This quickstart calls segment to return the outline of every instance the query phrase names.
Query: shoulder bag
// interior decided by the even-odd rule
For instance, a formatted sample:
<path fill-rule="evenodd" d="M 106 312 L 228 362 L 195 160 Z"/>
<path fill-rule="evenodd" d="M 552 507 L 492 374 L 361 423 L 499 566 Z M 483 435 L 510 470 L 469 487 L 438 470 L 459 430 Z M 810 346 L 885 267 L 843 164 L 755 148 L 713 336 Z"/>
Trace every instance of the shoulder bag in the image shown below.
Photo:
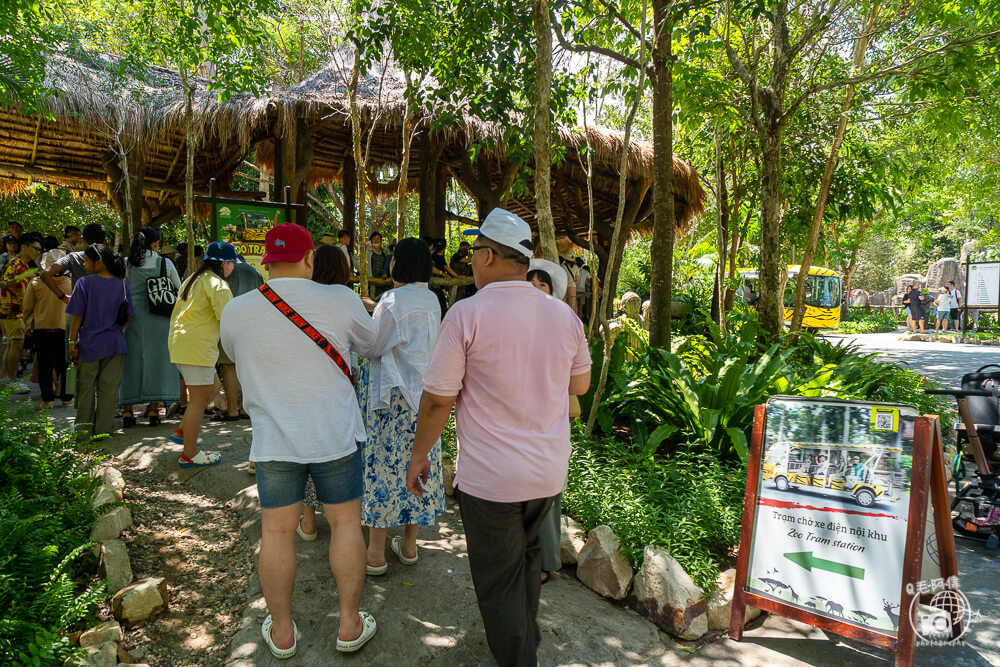
<path fill-rule="evenodd" d="M 353 379 L 349 365 L 341 355 L 325 337 L 289 305 L 265 283 L 261 285 L 258 289 L 262 294 L 274 307 L 330 357 L 339 369 L 344 373 L 348 380 L 353 386 Z"/>
<path fill-rule="evenodd" d="M 123 300 L 120 305 L 117 314 L 116 323 L 119 327 L 123 327 L 128 323 L 129 319 L 128 287 L 128 281 L 122 278 L 123 290 Z"/>
<path fill-rule="evenodd" d="M 170 317 L 177 300 L 178 290 L 168 278 L 166 270 L 166 259 L 159 255 L 160 267 L 159 276 L 146 279 L 147 300 L 150 312 L 156 315 Z"/>

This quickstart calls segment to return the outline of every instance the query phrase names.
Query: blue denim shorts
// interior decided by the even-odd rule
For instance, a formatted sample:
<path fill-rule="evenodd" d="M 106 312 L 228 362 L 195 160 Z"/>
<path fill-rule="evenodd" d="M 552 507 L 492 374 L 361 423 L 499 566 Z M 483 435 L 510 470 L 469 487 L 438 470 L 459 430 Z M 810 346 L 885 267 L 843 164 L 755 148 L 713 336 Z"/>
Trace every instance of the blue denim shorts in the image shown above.
<path fill-rule="evenodd" d="M 359 450 L 350 455 L 333 461 L 307 464 L 283 461 L 262 461 L 256 463 L 256 477 L 260 506 L 265 509 L 275 509 L 303 502 L 307 476 L 313 479 L 318 500 L 324 504 L 339 504 L 359 499 L 363 491 L 363 461 Z"/>

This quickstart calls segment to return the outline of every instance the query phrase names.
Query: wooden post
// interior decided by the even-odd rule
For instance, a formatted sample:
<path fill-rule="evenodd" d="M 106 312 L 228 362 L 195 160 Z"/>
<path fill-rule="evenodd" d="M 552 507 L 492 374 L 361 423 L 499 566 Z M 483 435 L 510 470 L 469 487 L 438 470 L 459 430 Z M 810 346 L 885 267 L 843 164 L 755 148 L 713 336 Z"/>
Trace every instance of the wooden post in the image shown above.
<path fill-rule="evenodd" d="M 753 426 L 747 475 L 748 482 L 746 486 L 741 527 L 741 533 L 737 559 L 736 573 L 729 631 L 729 636 L 736 641 L 742 639 L 746 605 L 743 585 L 746 581 L 749 564 L 751 537 L 755 511 L 757 504 L 757 481 L 760 475 L 760 454 L 764 432 L 766 408 L 765 404 L 757 404 L 754 410 Z"/>
<path fill-rule="evenodd" d="M 420 237 L 429 236 L 438 236 L 437 231 L 443 231 L 444 210 L 443 195 L 439 193 L 440 168 L 439 161 L 443 146 L 437 139 L 431 136 L 431 132 L 428 128 L 420 135 L 419 190 L 419 233 Z M 437 209 L 440 200 L 441 210 L 439 215 Z M 439 228 L 437 221 L 439 217 L 442 223 Z"/>
<path fill-rule="evenodd" d="M 289 114 L 280 119 L 276 124 L 274 135 L 274 175 L 275 197 L 287 186 L 291 188 L 292 203 L 306 204 L 306 192 L 313 151 L 313 140 L 304 119 L 300 117 L 294 117 Z M 297 208 L 292 211 L 290 222 L 295 222 L 304 225 L 306 220 L 306 209 Z"/>

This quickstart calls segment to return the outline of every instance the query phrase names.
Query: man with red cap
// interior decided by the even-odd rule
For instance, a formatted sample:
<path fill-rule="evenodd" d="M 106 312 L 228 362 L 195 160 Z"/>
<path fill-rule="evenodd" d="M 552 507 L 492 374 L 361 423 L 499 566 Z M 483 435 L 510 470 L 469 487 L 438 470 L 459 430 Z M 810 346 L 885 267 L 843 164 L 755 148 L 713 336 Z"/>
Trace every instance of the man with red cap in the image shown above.
<path fill-rule="evenodd" d="M 290 609 L 296 566 L 294 540 L 301 513 L 307 476 L 312 478 L 331 530 L 329 559 L 338 590 L 340 617 L 338 652 L 358 651 L 377 631 L 374 617 L 358 610 L 365 580 L 365 544 L 361 528 L 362 463 L 357 445 L 367 439 L 346 358 L 372 345 L 377 330 L 358 296 L 346 286 L 312 282 L 314 239 L 304 227 L 286 222 L 267 231 L 263 261 L 271 277 L 263 286 L 232 300 L 224 310 L 221 323 L 222 346 L 234 362 L 254 431 L 250 459 L 254 463 L 262 515 L 262 536 L 258 565 L 261 587 L 270 613 L 262 627 L 263 639 L 276 659 L 295 655 L 297 640 Z"/>

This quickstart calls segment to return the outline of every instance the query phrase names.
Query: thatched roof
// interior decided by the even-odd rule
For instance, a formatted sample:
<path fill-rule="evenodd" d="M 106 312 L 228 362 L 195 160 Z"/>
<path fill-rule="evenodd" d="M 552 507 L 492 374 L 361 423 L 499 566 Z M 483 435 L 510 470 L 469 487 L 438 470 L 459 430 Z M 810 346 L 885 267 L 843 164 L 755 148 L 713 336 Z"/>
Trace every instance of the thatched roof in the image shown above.
<path fill-rule="evenodd" d="M 310 186 L 325 182 L 342 182 L 343 163 L 351 150 L 350 101 L 347 83 L 353 62 L 340 55 L 316 73 L 289 88 L 272 94 L 272 105 L 305 117 L 314 137 L 313 160 L 308 180 Z M 618 200 L 620 159 L 624 133 L 592 126 L 585 135 L 582 128 L 557 127 L 558 142 L 569 149 L 562 164 L 554 166 L 552 174 L 553 210 L 558 227 L 571 227 L 578 233 L 586 232 L 588 224 L 586 173 L 581 165 L 581 149 L 588 143 L 593 150 L 595 218 L 599 223 L 614 223 Z M 364 145 L 371 166 L 398 165 L 402 154 L 402 128 L 406 111 L 405 80 L 401 71 L 391 66 L 379 66 L 359 79 L 359 100 L 364 128 Z M 488 165 L 492 187 L 499 187 L 506 164 L 506 127 L 465 114 L 459 122 L 437 132 L 445 146 L 441 160 L 453 166 L 460 164 L 473 142 L 485 142 L 489 147 L 481 153 Z M 693 217 L 702 212 L 705 195 L 695 170 L 685 161 L 674 158 L 677 226 L 684 231 Z M 651 144 L 632 138 L 629 148 L 629 183 L 626 196 L 633 197 L 644 191 L 653 174 L 653 152 Z M 532 223 L 536 216 L 532 195 L 505 199 L 504 204 Z M 274 163 L 274 144 L 266 140 L 259 145 L 254 158 L 260 167 L 272 171 Z M 419 187 L 420 141 L 412 142 L 408 183 L 414 188 Z M 391 195 L 396 184 L 371 183 L 370 191 L 374 196 Z M 431 110 L 420 113 L 424 132 L 436 117 Z M 454 167 L 451 174 L 461 183 L 464 177 Z M 644 213 L 649 212 L 648 195 Z M 526 122 L 523 118 L 511 122 Z"/>
<path fill-rule="evenodd" d="M 0 181 L 37 181 L 57 184 L 80 193 L 110 194 L 107 162 L 114 161 L 115 147 L 145 158 L 145 191 L 157 206 L 178 201 L 184 180 L 184 103 L 180 75 L 163 67 L 150 67 L 141 72 L 132 71 L 117 57 L 87 52 L 70 55 L 57 53 L 48 57 L 45 86 L 54 92 L 42 102 L 42 114 L 28 116 L 13 108 L 0 108 Z M 220 103 L 203 78 L 191 77 L 196 90 L 194 103 L 195 135 L 198 150 L 195 161 L 195 188 L 204 189 L 212 176 L 227 183 L 232 172 L 264 132 L 252 119 L 261 119 L 263 101 L 248 95 L 234 95 L 227 103 Z"/>
<path fill-rule="evenodd" d="M 120 59 L 103 54 L 53 54 L 47 65 L 46 85 L 56 92 L 43 103 L 44 115 L 27 115 L 14 108 L 0 109 L 0 190 L 9 190 L 26 181 L 52 182 L 80 193 L 110 194 L 116 139 L 145 158 L 144 196 L 153 216 L 181 202 L 185 171 L 183 91 L 178 73 L 155 66 L 139 72 L 129 71 Z M 221 103 L 203 79 L 195 77 L 195 189 L 206 190 L 209 178 L 217 178 L 225 190 L 235 169 L 256 144 L 255 161 L 264 168 L 273 169 L 275 133 L 282 131 L 281 119 L 302 118 L 314 140 L 309 185 L 342 180 L 342 168 L 351 146 L 347 79 L 354 62 L 347 52 L 340 52 L 330 64 L 301 82 L 266 97 L 236 95 Z M 588 221 L 586 176 L 580 162 L 580 149 L 588 143 L 594 151 L 594 214 L 599 227 L 614 222 L 618 199 L 618 169 L 623 139 L 622 133 L 602 128 L 590 128 L 586 136 L 579 128 L 558 127 L 558 142 L 567 147 L 564 163 L 553 168 L 553 211 L 559 228 L 584 232 Z M 359 99 L 370 165 L 398 165 L 402 154 L 402 126 L 405 115 L 405 81 L 401 71 L 390 66 L 377 66 L 359 80 Z M 489 123 L 469 115 L 437 132 L 444 146 L 441 158 L 454 178 L 468 187 L 468 176 L 461 168 L 474 141 L 488 143 L 477 166 L 497 190 L 508 166 L 505 141 L 508 125 Z M 675 157 L 676 215 L 681 230 L 702 210 L 705 194 L 692 167 Z M 653 166 L 651 145 L 634 139 L 630 142 L 628 199 L 632 200 L 646 192 L 640 215 L 648 214 Z M 504 204 L 532 223 L 535 217 L 532 195 L 506 199 Z M 413 188 L 419 187 L 420 141 L 413 141 L 408 178 Z M 371 189 L 375 195 L 392 195 L 394 185 L 373 183 Z M 434 115 L 423 111 L 421 131 L 425 133 Z"/>

